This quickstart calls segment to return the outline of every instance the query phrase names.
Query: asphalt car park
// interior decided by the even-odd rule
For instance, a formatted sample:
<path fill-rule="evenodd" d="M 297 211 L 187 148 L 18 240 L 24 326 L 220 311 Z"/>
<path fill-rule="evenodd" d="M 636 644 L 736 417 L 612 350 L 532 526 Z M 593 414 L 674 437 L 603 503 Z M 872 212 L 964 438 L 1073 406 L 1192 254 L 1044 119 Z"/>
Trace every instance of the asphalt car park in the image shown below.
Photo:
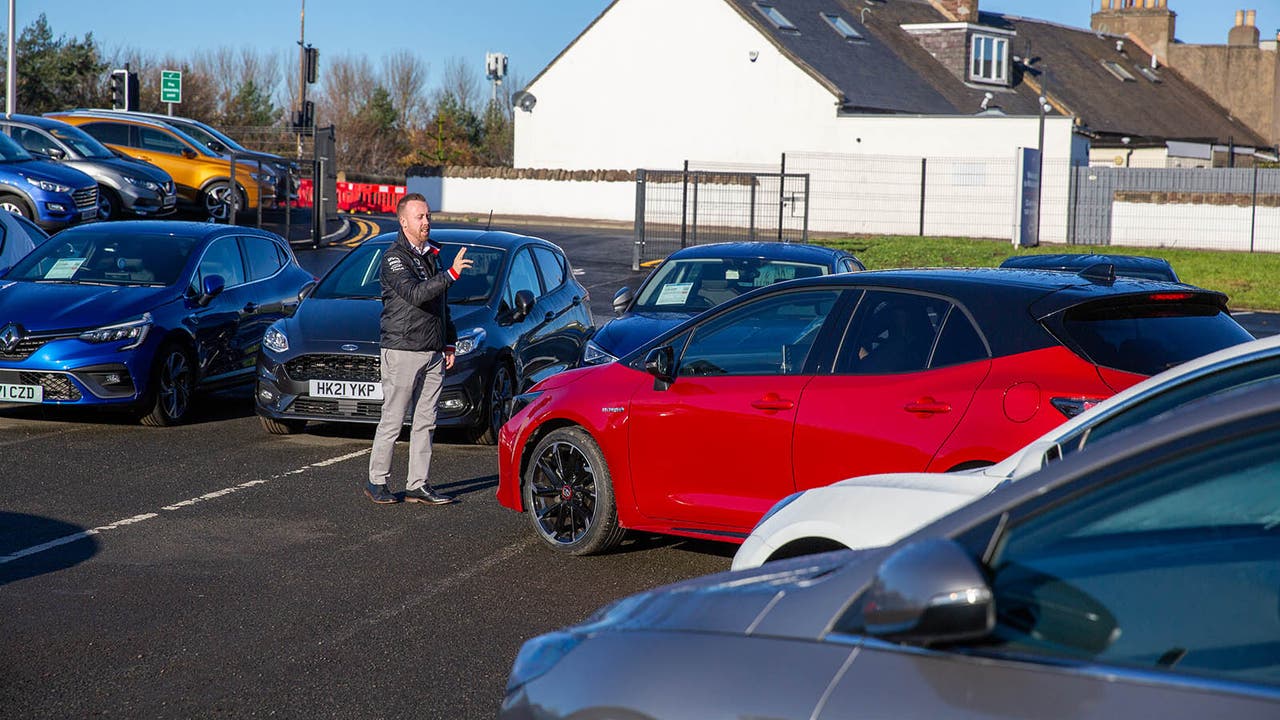
<path fill-rule="evenodd" d="M 300 434 L 278 437 L 262 432 L 248 391 L 221 391 L 201 397 L 185 425 L 156 429 L 86 409 L 55 413 L 29 406 L 0 406 L 0 456 L 6 481 L 0 492 L 0 715 L 19 717 L 196 717 L 211 716 L 492 718 L 501 705 L 512 662 L 524 640 L 583 620 L 606 603 L 662 585 L 728 569 L 735 545 L 642 534 L 631 537 L 614 554 L 570 559 L 544 550 L 521 517 L 496 504 L 497 452 L 451 432 L 438 435 L 432 482 L 463 501 L 443 508 L 372 505 L 360 494 L 373 427 L 316 422 Z M 630 270 L 629 230 L 532 226 L 517 229 L 564 247 L 598 322 L 612 317 L 612 292 L 645 277 Z M 321 275 L 344 251 L 298 250 L 299 263 L 313 275 Z M 392 483 L 404 477 L 404 446 L 397 453 Z"/>

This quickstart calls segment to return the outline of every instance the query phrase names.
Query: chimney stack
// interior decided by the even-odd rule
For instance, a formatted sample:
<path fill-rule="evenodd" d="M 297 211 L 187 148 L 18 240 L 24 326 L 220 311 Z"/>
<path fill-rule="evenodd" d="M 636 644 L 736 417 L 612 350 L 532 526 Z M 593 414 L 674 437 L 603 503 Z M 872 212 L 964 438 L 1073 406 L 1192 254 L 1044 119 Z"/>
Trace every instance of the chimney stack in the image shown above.
<path fill-rule="evenodd" d="M 1103 32 L 1119 36 L 1132 35 L 1137 38 L 1156 55 L 1162 59 L 1166 58 L 1175 35 L 1176 14 L 1167 8 L 1167 0 L 1101 0 L 1100 10 L 1092 14 L 1090 26 L 1095 32 Z"/>
<path fill-rule="evenodd" d="M 1258 47 L 1260 39 L 1260 33 L 1256 25 L 1256 10 L 1236 10 L 1235 26 L 1228 33 L 1228 45 L 1234 47 Z"/>

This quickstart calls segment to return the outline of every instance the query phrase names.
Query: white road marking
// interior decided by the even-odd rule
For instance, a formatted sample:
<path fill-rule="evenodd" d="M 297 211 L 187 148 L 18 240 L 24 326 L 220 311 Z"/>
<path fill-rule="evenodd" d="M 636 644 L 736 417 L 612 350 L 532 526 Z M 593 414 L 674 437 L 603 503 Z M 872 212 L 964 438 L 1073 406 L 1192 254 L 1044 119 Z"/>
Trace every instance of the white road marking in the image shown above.
<path fill-rule="evenodd" d="M 164 506 L 160 510 L 167 511 L 176 511 L 199 503 L 226 496 L 244 489 L 265 484 L 273 480 L 306 472 L 310 469 L 326 467 L 371 453 L 371 447 L 362 450 L 331 458 L 306 465 L 300 468 L 275 475 L 268 479 L 257 479 Z M 160 513 L 152 512 L 137 515 L 105 525 L 68 535 L 37 545 L 22 549 L 8 555 L 0 556 L 1 565 L 95 535 L 159 517 Z"/>

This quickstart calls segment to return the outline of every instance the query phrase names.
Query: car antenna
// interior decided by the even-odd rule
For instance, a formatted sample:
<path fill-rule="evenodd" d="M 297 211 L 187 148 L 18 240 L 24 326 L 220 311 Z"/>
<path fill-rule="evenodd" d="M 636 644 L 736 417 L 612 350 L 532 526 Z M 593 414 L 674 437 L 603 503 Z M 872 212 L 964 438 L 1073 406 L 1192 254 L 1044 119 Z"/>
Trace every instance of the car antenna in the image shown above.
<path fill-rule="evenodd" d="M 1109 284 L 1115 282 L 1116 277 L 1114 265 L 1110 263 L 1098 263 L 1085 268 L 1078 273 L 1078 276 L 1092 282 Z"/>
<path fill-rule="evenodd" d="M 487 233 L 490 229 L 493 215 L 493 211 L 491 208 L 485 230 Z"/>

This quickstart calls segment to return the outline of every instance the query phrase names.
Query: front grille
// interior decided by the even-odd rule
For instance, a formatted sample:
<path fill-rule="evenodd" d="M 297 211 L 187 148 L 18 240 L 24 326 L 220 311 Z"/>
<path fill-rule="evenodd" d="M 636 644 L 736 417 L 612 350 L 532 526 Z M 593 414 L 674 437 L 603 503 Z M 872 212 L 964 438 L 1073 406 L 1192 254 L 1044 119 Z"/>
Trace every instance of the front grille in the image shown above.
<path fill-rule="evenodd" d="M 78 210 L 83 210 L 96 207 L 98 200 L 98 191 L 96 186 L 88 188 L 74 191 L 72 196 Z"/>
<path fill-rule="evenodd" d="M 165 182 L 161 184 L 161 186 L 165 196 L 174 192 L 173 182 Z"/>
<path fill-rule="evenodd" d="M 302 415 L 339 417 L 380 418 L 381 414 L 381 402 L 376 402 L 299 397 L 288 407 L 288 412 Z"/>
<path fill-rule="evenodd" d="M 358 355 L 316 354 L 301 356 L 287 362 L 285 367 L 288 375 L 293 380 L 303 382 L 311 380 L 339 380 L 363 382 L 380 382 L 380 360 L 378 356 Z"/>
<path fill-rule="evenodd" d="M 64 401 L 73 402 L 81 399 L 82 395 L 67 375 L 60 373 L 28 372 L 20 372 L 19 377 L 19 383 L 29 385 L 40 385 L 43 389 L 43 396 L 46 401 Z"/>
<path fill-rule="evenodd" d="M 23 360 L 29 357 L 50 341 L 78 337 L 77 333 L 52 336 L 28 336 L 21 339 L 11 351 L 7 351 L 0 345 L 0 360 L 14 361 Z"/>

